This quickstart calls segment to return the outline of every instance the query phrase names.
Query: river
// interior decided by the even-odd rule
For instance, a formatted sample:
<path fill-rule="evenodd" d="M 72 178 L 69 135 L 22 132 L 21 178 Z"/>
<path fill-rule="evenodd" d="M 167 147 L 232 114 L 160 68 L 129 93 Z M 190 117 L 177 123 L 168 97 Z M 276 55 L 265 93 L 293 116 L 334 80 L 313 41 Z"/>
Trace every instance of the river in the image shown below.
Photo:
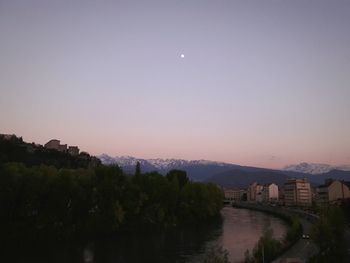
<path fill-rule="evenodd" d="M 17 253 L 11 261 L 17 263 L 21 262 L 52 263 L 64 262 L 71 263 L 129 263 L 144 262 L 161 263 L 165 262 L 176 263 L 192 263 L 201 262 L 209 249 L 214 246 L 219 246 L 226 250 L 229 254 L 229 258 L 231 262 L 241 262 L 244 258 L 244 254 L 247 249 L 252 250 L 258 240 L 266 228 L 272 228 L 274 233 L 275 238 L 282 239 L 288 227 L 282 220 L 261 212 L 254 211 L 229 207 L 224 207 L 221 212 L 223 220 L 209 225 L 199 225 L 186 229 L 174 229 L 170 231 L 160 233 L 147 231 L 143 234 L 138 233 L 121 235 L 111 238 L 101 240 L 97 240 L 82 244 L 67 244 L 64 246 L 46 247 L 42 247 L 39 252 L 33 249 L 28 249 L 24 252 Z"/>

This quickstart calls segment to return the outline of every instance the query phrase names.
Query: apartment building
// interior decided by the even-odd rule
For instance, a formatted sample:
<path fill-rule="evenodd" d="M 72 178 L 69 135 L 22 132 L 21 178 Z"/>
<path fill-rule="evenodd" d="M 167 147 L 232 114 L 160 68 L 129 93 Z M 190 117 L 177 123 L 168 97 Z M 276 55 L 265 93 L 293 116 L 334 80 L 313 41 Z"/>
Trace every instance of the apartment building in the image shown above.
<path fill-rule="evenodd" d="M 263 202 L 277 202 L 279 199 L 279 189 L 277 185 L 273 183 L 265 185 L 264 186 L 262 192 L 262 196 Z"/>
<path fill-rule="evenodd" d="M 306 179 L 289 179 L 284 185 L 284 202 L 286 206 L 311 206 L 312 202 L 312 196 L 310 184 Z"/>
<path fill-rule="evenodd" d="M 317 203 L 321 205 L 334 204 L 350 198 L 350 182 L 340 181 L 339 180 L 327 179 L 324 185 L 320 185 L 317 189 Z"/>
<path fill-rule="evenodd" d="M 260 185 L 256 182 L 255 182 L 250 185 L 249 186 L 247 190 L 247 200 L 250 201 L 262 202 L 263 199 L 262 196 L 263 185 Z"/>
<path fill-rule="evenodd" d="M 225 197 L 226 200 L 241 201 L 241 190 L 239 189 L 224 189 L 224 193 Z"/>

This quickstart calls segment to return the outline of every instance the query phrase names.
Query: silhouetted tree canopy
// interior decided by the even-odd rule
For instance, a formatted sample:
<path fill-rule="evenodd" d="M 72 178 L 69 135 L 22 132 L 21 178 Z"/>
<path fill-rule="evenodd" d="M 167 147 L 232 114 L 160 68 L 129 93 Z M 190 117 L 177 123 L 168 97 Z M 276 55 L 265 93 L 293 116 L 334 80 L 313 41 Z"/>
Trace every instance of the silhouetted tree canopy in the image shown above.
<path fill-rule="evenodd" d="M 310 262 L 318 262 L 323 263 L 330 262 L 348 262 L 349 258 L 347 253 L 344 236 L 345 230 L 345 218 L 344 213 L 341 207 L 334 206 L 332 207 L 326 207 L 321 213 L 320 219 L 316 223 L 313 227 L 311 236 L 320 249 L 320 253 L 310 260 Z"/>
<path fill-rule="evenodd" d="M 78 158 L 73 159 L 60 153 L 34 147 L 34 155 L 21 148 L 29 146 L 17 140 L 9 143 L 0 140 L 1 151 L 0 176 L 0 240 L 5 241 L 11 240 L 52 239 L 64 240 L 85 235 L 95 235 L 150 226 L 164 227 L 185 224 L 196 223 L 217 216 L 222 207 L 223 193 L 218 187 L 212 184 L 190 183 L 184 171 L 171 171 L 166 177 L 156 172 L 142 174 L 142 176 L 126 176 L 118 166 L 91 165 L 90 156 L 86 162 Z M 6 151 L 1 147 L 5 145 Z"/>
<path fill-rule="evenodd" d="M 186 171 L 178 170 L 174 170 L 176 169 L 169 171 L 166 176 L 170 181 L 173 180 L 177 180 L 178 183 L 181 190 L 189 181 L 189 177 L 188 179 Z"/>

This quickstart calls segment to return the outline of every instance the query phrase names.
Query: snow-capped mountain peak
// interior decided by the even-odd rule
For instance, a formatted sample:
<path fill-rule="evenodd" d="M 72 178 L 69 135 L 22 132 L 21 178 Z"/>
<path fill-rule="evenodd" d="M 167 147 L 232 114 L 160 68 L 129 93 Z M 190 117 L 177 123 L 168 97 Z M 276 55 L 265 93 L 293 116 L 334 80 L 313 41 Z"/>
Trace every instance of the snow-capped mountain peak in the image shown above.
<path fill-rule="evenodd" d="M 135 167 L 137 162 L 140 162 L 142 169 L 149 171 L 152 170 L 156 170 L 162 172 L 166 172 L 172 169 L 179 169 L 182 167 L 193 165 L 219 165 L 217 166 L 231 165 L 226 163 L 204 160 L 192 160 L 190 161 L 182 159 L 163 159 L 159 158 L 153 159 L 147 159 L 137 158 L 130 156 L 120 156 L 112 157 L 106 154 L 103 154 L 97 157 L 102 161 L 102 163 L 107 165 L 116 164 L 123 168 L 123 169 L 131 171 Z"/>
<path fill-rule="evenodd" d="M 320 174 L 327 173 L 332 170 L 339 170 L 350 171 L 350 165 L 334 166 L 328 164 L 310 163 L 303 162 L 299 164 L 290 165 L 286 166 L 283 170 L 288 171 L 292 171 L 304 173 L 313 174 Z"/>

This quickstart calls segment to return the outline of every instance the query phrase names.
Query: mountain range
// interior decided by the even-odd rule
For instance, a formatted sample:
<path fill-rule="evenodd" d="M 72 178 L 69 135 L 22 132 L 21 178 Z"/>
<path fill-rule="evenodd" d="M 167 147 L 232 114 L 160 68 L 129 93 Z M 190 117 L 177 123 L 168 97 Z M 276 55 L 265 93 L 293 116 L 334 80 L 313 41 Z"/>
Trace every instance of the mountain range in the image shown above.
<path fill-rule="evenodd" d="M 350 165 L 334 166 L 328 164 L 324 164 L 310 163 L 303 162 L 299 164 L 290 165 L 286 166 L 283 170 L 290 171 L 312 174 L 320 174 L 327 173 L 333 170 L 337 170 L 350 171 Z"/>
<path fill-rule="evenodd" d="M 97 157 L 103 162 L 101 163 L 108 165 L 115 164 L 119 165 L 126 173 L 134 174 L 135 170 L 136 163 L 139 162 L 141 166 L 142 172 L 146 172 L 157 171 L 164 174 L 173 169 L 177 169 L 186 170 L 189 175 L 191 179 L 198 181 L 202 181 L 216 173 L 226 171 L 228 167 L 232 168 L 239 167 L 238 165 L 229 164 L 221 162 L 217 162 L 204 160 L 191 160 L 191 161 L 180 159 L 145 159 L 137 158 L 129 156 L 114 157 L 104 154 Z"/>
<path fill-rule="evenodd" d="M 128 156 L 114 157 L 104 154 L 97 157 L 106 165 L 116 164 L 120 166 L 126 173 L 133 174 L 135 171 L 136 162 L 140 162 L 142 172 L 158 171 L 159 173 L 164 174 L 173 169 L 180 169 L 186 171 L 190 179 L 194 181 L 202 181 L 211 182 L 228 187 L 245 187 L 251 183 L 256 181 L 261 184 L 264 184 L 273 182 L 280 185 L 287 181 L 288 178 L 306 178 L 314 185 L 318 185 L 324 183 L 324 179 L 331 178 L 350 181 L 350 166 L 334 167 L 329 165 L 319 164 L 313 164 L 303 163 L 296 165 L 290 165 L 280 170 L 238 165 L 234 164 L 204 160 L 163 159 L 145 159 Z"/>

